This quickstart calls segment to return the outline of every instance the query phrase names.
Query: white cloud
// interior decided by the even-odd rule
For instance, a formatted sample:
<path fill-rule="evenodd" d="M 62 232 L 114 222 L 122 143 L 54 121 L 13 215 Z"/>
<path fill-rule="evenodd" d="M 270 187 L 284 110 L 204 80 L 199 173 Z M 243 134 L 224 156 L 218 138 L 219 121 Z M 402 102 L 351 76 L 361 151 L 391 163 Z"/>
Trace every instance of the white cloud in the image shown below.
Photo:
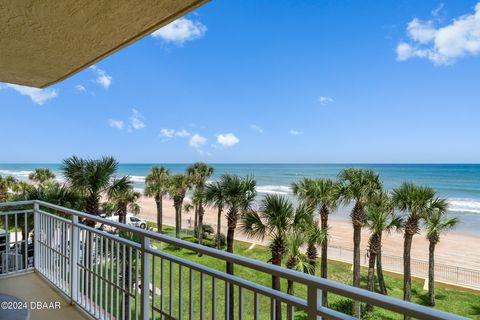
<path fill-rule="evenodd" d="M 175 133 L 175 131 L 174 129 L 162 128 L 160 131 L 160 136 L 162 137 L 169 138 L 173 138 Z"/>
<path fill-rule="evenodd" d="M 143 121 L 144 117 L 135 109 L 132 109 L 132 115 L 130 118 L 131 126 L 134 130 L 138 130 L 143 128 L 146 126 L 144 122 Z"/>
<path fill-rule="evenodd" d="M 119 129 L 120 130 L 124 128 L 124 121 L 120 120 L 110 119 L 108 119 L 109 126 L 113 128 Z"/>
<path fill-rule="evenodd" d="M 412 57 L 413 55 L 413 48 L 408 44 L 404 42 L 402 42 L 398 44 L 396 49 L 397 57 L 398 60 L 403 61 L 408 59 Z"/>
<path fill-rule="evenodd" d="M 264 132 L 263 128 L 257 125 L 253 124 L 249 126 L 251 127 L 250 128 L 253 130 L 259 132 L 257 133 L 262 133 Z"/>
<path fill-rule="evenodd" d="M 469 55 L 476 55 L 480 54 L 480 1 L 475 7 L 475 13 L 464 15 L 452 20 L 450 24 L 440 27 L 435 26 L 436 22 L 432 20 L 422 21 L 416 18 L 409 22 L 407 28 L 408 42 L 402 40 L 397 46 L 396 51 L 398 60 L 403 61 L 415 57 L 428 59 L 437 65 L 445 65 L 453 63 L 459 58 Z M 432 12 L 433 17 L 437 15 L 441 8 Z"/>
<path fill-rule="evenodd" d="M 190 136 L 190 133 L 184 129 L 182 129 L 180 130 L 175 132 L 175 135 L 179 137 L 186 137 Z"/>
<path fill-rule="evenodd" d="M 225 147 L 230 147 L 238 143 L 239 143 L 239 139 L 232 133 L 227 133 L 225 134 L 221 134 L 217 135 L 217 143 L 220 144 Z"/>
<path fill-rule="evenodd" d="M 441 3 L 431 12 L 432 16 L 437 17 L 443 9 L 445 4 Z"/>
<path fill-rule="evenodd" d="M 92 69 L 97 75 L 97 77 L 95 81 L 97 83 L 106 89 L 108 89 L 110 86 L 112 82 L 112 76 L 108 75 L 104 70 L 100 69 L 94 65 L 93 65 L 89 68 Z"/>
<path fill-rule="evenodd" d="M 160 131 L 160 136 L 168 139 L 176 137 L 181 137 L 181 138 L 190 136 L 190 133 L 184 129 L 178 130 L 166 128 L 162 128 Z"/>
<path fill-rule="evenodd" d="M 207 138 L 196 133 L 192 135 L 189 141 L 189 145 L 194 148 L 198 148 L 206 144 L 207 140 Z"/>
<path fill-rule="evenodd" d="M 75 86 L 75 90 L 78 92 L 86 92 L 86 88 L 82 85 L 78 84 Z"/>
<path fill-rule="evenodd" d="M 180 18 L 152 33 L 152 37 L 161 39 L 166 42 L 174 43 L 180 45 L 187 41 L 202 38 L 207 31 L 207 27 L 198 21 L 190 20 L 186 18 Z"/>
<path fill-rule="evenodd" d="M 334 99 L 330 97 L 324 96 L 319 96 L 318 101 L 319 101 L 321 105 L 326 105 L 334 102 Z"/>
<path fill-rule="evenodd" d="M 58 96 L 58 91 L 55 89 L 42 89 L 31 87 L 6 83 L 5 86 L 6 88 L 10 88 L 16 91 L 22 95 L 28 96 L 35 103 L 42 106 L 45 102 Z"/>
<path fill-rule="evenodd" d="M 289 134 L 292 135 L 296 136 L 301 135 L 303 135 L 303 132 L 301 131 L 299 131 L 292 129 L 290 131 L 289 129 Z"/>

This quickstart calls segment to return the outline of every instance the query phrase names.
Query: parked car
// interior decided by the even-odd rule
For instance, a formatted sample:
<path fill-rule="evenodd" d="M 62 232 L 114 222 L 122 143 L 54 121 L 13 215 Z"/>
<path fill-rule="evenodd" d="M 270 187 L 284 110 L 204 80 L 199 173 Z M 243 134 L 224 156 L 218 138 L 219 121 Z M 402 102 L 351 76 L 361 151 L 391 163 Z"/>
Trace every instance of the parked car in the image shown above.
<path fill-rule="evenodd" d="M 144 229 L 147 227 L 147 222 L 144 220 L 134 215 L 135 214 L 128 213 L 126 217 L 126 224 L 131 226 L 138 227 Z M 113 214 L 112 216 L 104 217 L 108 220 L 119 222 L 119 215 L 117 214 Z M 101 228 L 105 231 L 116 231 L 116 228 L 108 225 L 103 224 Z"/>

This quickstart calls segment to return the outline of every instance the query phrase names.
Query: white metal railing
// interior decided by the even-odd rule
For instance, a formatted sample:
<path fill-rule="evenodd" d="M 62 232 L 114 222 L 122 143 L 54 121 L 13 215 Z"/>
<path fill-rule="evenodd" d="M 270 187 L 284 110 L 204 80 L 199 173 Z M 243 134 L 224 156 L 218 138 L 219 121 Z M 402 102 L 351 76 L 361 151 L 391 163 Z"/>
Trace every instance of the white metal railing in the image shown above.
<path fill-rule="evenodd" d="M 15 241 L 13 247 L 9 239 L 4 247 L 4 251 L 17 250 L 16 246 L 23 245 L 28 253 L 29 219 L 33 218 L 34 250 L 34 268 L 28 265 L 28 254 L 24 255 L 22 268 L 15 263 L 12 270 L 8 267 L 1 275 L 34 270 L 71 299 L 72 304 L 76 304 L 96 319 L 202 319 L 206 318 L 245 319 L 277 319 L 293 319 L 295 312 L 303 311 L 308 319 L 354 319 L 350 316 L 321 305 L 322 291 L 365 303 L 397 313 L 420 319 L 466 319 L 461 317 L 382 295 L 270 264 L 130 226 L 70 209 L 39 201 L 24 201 L 0 204 L 1 214 L 7 234 L 14 220 L 15 232 L 20 228 L 19 219 L 24 219 L 26 239 Z M 272 289 L 268 285 L 217 270 L 227 262 L 233 264 L 237 271 L 243 269 L 253 273 L 262 273 L 294 282 L 298 288 L 303 287 L 306 294 L 296 296 Z M 161 249 L 167 246 L 188 250 L 211 257 L 215 262 L 215 268 L 201 263 L 185 259 Z M 93 223 L 109 225 L 123 232 L 122 236 L 111 234 L 86 225 L 87 220 Z"/>
<path fill-rule="evenodd" d="M 436 281 L 441 281 L 454 284 L 476 288 L 480 288 L 480 271 L 463 267 L 436 263 L 435 266 L 435 277 Z M 403 272 L 403 257 L 389 254 L 382 253 L 382 260 L 383 270 L 386 271 L 401 273 Z M 336 246 L 329 246 L 329 259 L 332 259 L 344 262 L 351 263 L 353 259 L 353 250 L 354 249 Z M 428 261 L 411 258 L 411 271 L 412 275 L 417 277 L 428 278 L 428 272 L 429 268 Z M 368 266 L 368 253 L 365 253 L 361 261 L 363 266 Z"/>

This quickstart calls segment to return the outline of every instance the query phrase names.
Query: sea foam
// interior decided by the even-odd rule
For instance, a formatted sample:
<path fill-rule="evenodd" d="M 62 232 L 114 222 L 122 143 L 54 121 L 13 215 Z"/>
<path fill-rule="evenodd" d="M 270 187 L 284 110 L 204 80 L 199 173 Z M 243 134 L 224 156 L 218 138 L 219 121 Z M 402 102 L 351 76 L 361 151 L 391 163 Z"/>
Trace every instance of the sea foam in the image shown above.
<path fill-rule="evenodd" d="M 258 193 L 273 194 L 285 195 L 293 193 L 290 187 L 281 185 L 263 185 L 261 186 L 257 186 L 256 189 Z"/>
<path fill-rule="evenodd" d="M 24 170 L 17 171 L 13 170 L 0 170 L 0 175 L 5 175 L 12 176 L 16 178 L 28 178 L 29 174 L 33 172 L 34 171 Z"/>
<path fill-rule="evenodd" d="M 480 213 L 480 202 L 479 200 L 464 198 L 452 198 L 447 202 L 449 202 L 449 206 L 448 210 L 451 212 L 468 213 Z"/>
<path fill-rule="evenodd" d="M 130 175 L 131 180 L 134 182 L 140 183 L 144 183 L 145 181 L 146 176 Z"/>

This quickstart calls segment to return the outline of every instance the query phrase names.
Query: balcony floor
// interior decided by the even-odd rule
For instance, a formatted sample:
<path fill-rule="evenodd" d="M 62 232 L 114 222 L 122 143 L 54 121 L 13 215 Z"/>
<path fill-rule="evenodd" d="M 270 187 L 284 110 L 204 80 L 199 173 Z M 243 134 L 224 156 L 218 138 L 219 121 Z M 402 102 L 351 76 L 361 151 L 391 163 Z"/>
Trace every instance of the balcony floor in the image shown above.
<path fill-rule="evenodd" d="M 22 275 L 1 279 L 0 280 L 0 294 L 10 295 L 20 299 L 28 304 L 30 313 L 29 320 L 52 319 L 50 320 L 61 319 L 67 319 L 71 320 L 84 319 L 88 319 L 83 314 L 55 291 L 48 283 L 35 273 L 29 273 Z M 50 310 L 46 309 L 40 310 L 30 310 L 30 302 L 48 302 L 60 302 L 60 309 L 54 309 Z"/>

